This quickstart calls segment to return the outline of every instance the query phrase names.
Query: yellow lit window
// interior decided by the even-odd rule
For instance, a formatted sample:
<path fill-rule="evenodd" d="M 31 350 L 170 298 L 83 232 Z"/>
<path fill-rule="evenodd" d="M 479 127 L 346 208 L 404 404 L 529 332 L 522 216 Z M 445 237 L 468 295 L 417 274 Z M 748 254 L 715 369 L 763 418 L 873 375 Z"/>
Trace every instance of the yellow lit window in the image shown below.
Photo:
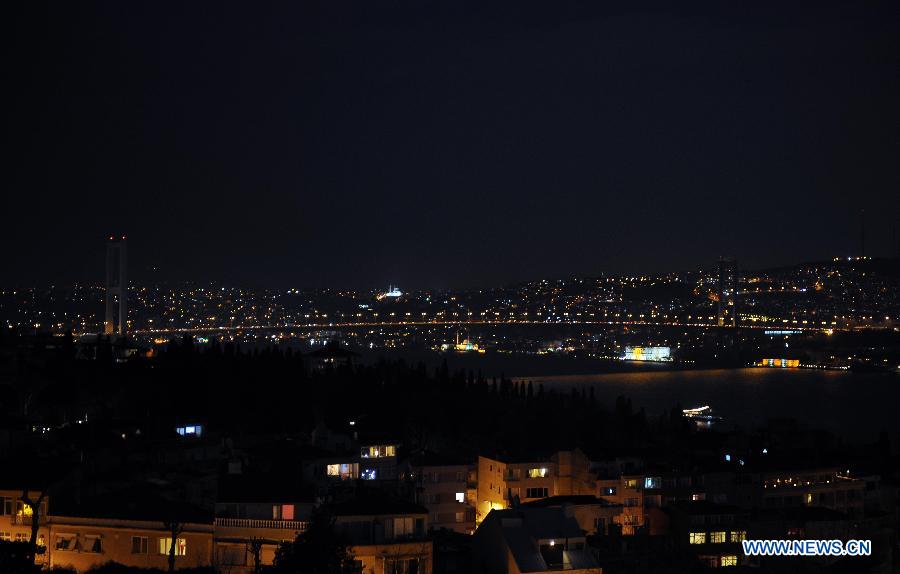
<path fill-rule="evenodd" d="M 690 544 L 706 544 L 706 532 L 691 532 L 689 540 Z"/>
<path fill-rule="evenodd" d="M 528 470 L 528 478 L 542 478 L 547 476 L 548 472 L 548 468 L 532 468 Z"/>
<path fill-rule="evenodd" d="M 159 539 L 159 555 L 169 555 L 172 543 L 172 537 L 164 537 Z M 178 538 L 176 542 L 175 551 L 175 556 L 186 556 L 186 539 L 182 538 Z"/>
<path fill-rule="evenodd" d="M 726 542 L 726 533 L 722 531 L 718 532 L 710 532 L 710 543 L 722 543 Z"/>
<path fill-rule="evenodd" d="M 731 534 L 731 542 L 739 542 L 743 541 L 747 539 L 747 535 L 746 531 L 732 531 Z"/>
<path fill-rule="evenodd" d="M 736 566 L 737 564 L 737 555 L 726 555 L 721 558 L 721 567 Z"/>

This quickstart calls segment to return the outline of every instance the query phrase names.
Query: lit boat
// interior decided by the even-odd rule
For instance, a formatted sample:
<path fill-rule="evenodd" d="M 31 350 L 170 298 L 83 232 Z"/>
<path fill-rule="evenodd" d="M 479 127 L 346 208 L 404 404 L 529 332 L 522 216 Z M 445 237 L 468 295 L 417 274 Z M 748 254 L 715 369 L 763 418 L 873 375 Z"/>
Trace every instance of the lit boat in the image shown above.
<path fill-rule="evenodd" d="M 705 405 L 700 407 L 685 409 L 683 409 L 683 416 L 693 421 L 698 424 L 708 424 L 723 422 L 723 417 L 713 414 L 710 406 Z"/>

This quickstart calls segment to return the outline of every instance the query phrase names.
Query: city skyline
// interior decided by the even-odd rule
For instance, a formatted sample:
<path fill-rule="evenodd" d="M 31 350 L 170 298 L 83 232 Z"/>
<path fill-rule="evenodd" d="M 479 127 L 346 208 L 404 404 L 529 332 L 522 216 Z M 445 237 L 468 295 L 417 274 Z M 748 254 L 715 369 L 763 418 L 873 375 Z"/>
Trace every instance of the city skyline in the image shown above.
<path fill-rule="evenodd" d="M 14 2 L 4 14 L 7 161 L 3 173 L 0 284 L 0 574 L 675 574 L 708 572 L 900 574 L 900 130 L 900 2 L 583 1 L 355 0 L 136 2 Z"/>
<path fill-rule="evenodd" d="M 509 280 L 490 283 L 477 282 L 448 285 L 429 284 L 414 279 L 407 284 L 388 277 L 383 283 L 378 280 L 356 280 L 349 278 L 342 284 L 315 284 L 302 277 L 291 282 L 279 281 L 267 283 L 258 279 L 233 280 L 225 277 L 229 275 L 199 277 L 190 273 L 174 277 L 169 277 L 160 272 L 160 268 L 130 261 L 128 284 L 148 286 L 157 285 L 191 285 L 216 284 L 230 287 L 266 290 L 333 291 L 379 292 L 395 288 L 402 288 L 407 291 L 429 292 L 458 291 L 478 291 L 510 287 L 543 281 L 588 280 L 600 278 L 655 278 L 684 275 L 714 270 L 723 261 L 733 261 L 737 266 L 738 274 L 768 272 L 792 267 L 816 265 L 842 261 L 892 261 L 897 257 L 872 255 L 841 255 L 818 258 L 807 257 L 794 260 L 786 260 L 776 264 L 745 265 L 743 261 L 728 254 L 705 260 L 698 260 L 679 268 L 658 268 L 640 267 L 627 271 L 609 271 L 602 269 L 583 272 L 562 271 L 558 274 L 531 274 Z M 101 240 L 110 238 L 97 238 L 89 257 L 83 258 L 86 276 L 82 277 L 80 273 L 67 277 L 52 279 L 30 278 L 0 282 L 0 289 L 25 289 L 73 286 L 103 286 L 105 263 L 109 253 Z M 87 261 L 95 264 L 97 268 L 87 269 Z M 130 252 L 134 238 L 129 238 L 128 243 Z"/>

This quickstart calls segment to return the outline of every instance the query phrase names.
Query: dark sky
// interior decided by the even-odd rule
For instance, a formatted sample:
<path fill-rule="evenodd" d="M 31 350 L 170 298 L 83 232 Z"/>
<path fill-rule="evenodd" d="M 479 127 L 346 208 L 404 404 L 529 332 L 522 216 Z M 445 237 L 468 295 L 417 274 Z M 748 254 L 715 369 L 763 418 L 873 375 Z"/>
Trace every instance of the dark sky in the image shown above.
<path fill-rule="evenodd" d="M 128 234 L 133 279 L 202 279 L 272 287 L 477 286 L 554 276 L 691 269 L 730 254 L 748 268 L 858 253 L 860 249 L 860 209 L 865 209 L 868 255 L 891 255 L 894 228 L 900 221 L 900 14 L 899 2 L 666 2 L 666 8 L 633 2 L 327 1 L 319 3 L 221 2 L 32 2 L 5 16 L 5 130 L 8 143 L 4 173 L 1 284 L 18 285 L 102 278 L 103 236 Z"/>

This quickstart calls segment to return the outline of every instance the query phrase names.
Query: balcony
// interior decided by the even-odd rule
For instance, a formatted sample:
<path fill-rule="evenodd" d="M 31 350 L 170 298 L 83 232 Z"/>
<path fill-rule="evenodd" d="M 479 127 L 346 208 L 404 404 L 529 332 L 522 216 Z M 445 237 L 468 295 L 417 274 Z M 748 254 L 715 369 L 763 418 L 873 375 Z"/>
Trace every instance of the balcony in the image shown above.
<path fill-rule="evenodd" d="M 307 526 L 307 522 L 303 521 L 285 520 L 253 519 L 229 518 L 220 518 L 216 517 L 214 523 L 216 527 L 241 528 L 276 529 L 299 531 L 304 531 Z"/>
<path fill-rule="evenodd" d="M 33 521 L 33 516 L 27 515 L 14 514 L 9 516 L 10 524 L 13 525 L 24 525 L 31 526 Z M 46 524 L 46 519 L 44 515 L 41 515 L 39 522 L 41 524 Z"/>

